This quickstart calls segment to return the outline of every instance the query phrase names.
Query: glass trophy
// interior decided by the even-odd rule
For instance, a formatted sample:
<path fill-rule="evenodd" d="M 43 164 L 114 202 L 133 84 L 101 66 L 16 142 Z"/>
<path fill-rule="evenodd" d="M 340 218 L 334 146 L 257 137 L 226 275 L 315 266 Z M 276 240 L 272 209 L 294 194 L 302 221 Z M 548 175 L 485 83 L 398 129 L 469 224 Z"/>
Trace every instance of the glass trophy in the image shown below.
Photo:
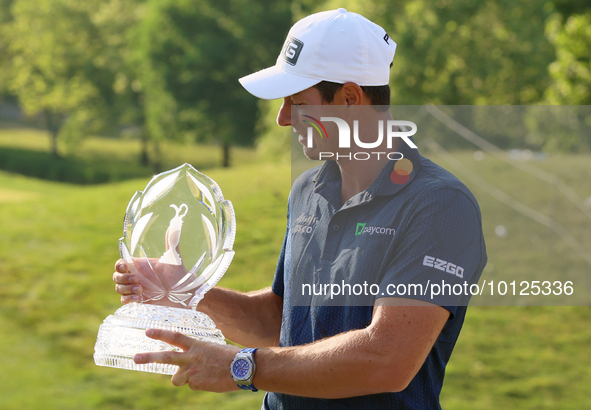
<path fill-rule="evenodd" d="M 225 200 L 219 186 L 211 179 L 187 164 L 179 167 L 155 176 L 142 191 L 136 192 L 129 203 L 124 218 L 123 236 L 119 243 L 121 257 L 126 261 L 131 272 L 137 276 L 143 289 L 140 303 L 131 303 L 123 306 L 105 319 L 99 330 L 95 348 L 94 360 L 97 365 L 165 374 L 175 374 L 177 366 L 154 363 L 137 365 L 132 357 L 138 352 L 181 351 L 177 347 L 144 336 L 147 328 L 160 328 L 179 332 L 199 340 L 225 344 L 225 337 L 208 316 L 195 310 L 198 303 L 204 296 L 221 278 L 229 266 L 234 255 L 232 248 L 235 237 L 235 216 L 231 202 Z"/>

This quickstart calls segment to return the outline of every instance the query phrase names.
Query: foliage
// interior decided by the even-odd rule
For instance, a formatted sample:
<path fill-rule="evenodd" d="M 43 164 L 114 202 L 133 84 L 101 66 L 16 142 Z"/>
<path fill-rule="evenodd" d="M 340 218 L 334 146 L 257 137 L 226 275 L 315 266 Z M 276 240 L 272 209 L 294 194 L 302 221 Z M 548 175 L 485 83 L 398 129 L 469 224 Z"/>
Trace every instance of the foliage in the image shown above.
<path fill-rule="evenodd" d="M 168 134 L 177 134 L 179 138 L 187 140 L 218 140 L 227 148 L 231 144 L 247 144 L 253 142 L 255 122 L 258 116 L 256 99 L 243 90 L 237 79 L 272 62 L 281 40 L 277 34 L 289 25 L 290 16 L 287 1 L 264 1 L 254 2 L 243 0 L 202 1 L 152 0 L 147 3 L 146 16 L 138 30 L 138 59 L 141 63 L 141 80 L 146 92 L 146 118 L 149 131 L 156 139 Z"/>
<path fill-rule="evenodd" d="M 549 103 L 556 104 L 587 105 L 591 104 L 591 11 L 584 14 L 570 16 L 563 25 L 561 21 L 561 16 L 557 14 L 552 16 L 549 20 L 546 27 L 548 36 L 556 48 L 556 60 L 548 68 L 554 81 L 547 91 L 546 96 Z"/>
<path fill-rule="evenodd" d="M 3 37 L 2 29 L 0 32 L 0 105 L 2 102 L 2 95 L 7 92 L 8 86 L 8 70 L 9 58 L 7 42 Z M 1 27 L 8 23 L 11 19 L 10 7 L 13 0 L 0 0 L 0 27 Z"/>
<path fill-rule="evenodd" d="M 279 128 L 276 122 L 277 113 L 283 102 L 282 98 L 277 100 L 259 100 L 259 108 L 262 114 L 256 128 L 257 142 L 256 140 L 257 152 L 262 159 L 278 162 L 288 162 L 291 158 L 291 134 L 289 129 L 283 129 Z"/>
<path fill-rule="evenodd" d="M 349 1 L 352 10 L 362 8 L 368 18 L 384 27 L 398 46 L 392 70 L 392 103 L 402 105 L 426 104 L 531 104 L 538 101 L 549 82 L 546 68 L 555 55 L 544 34 L 544 20 L 552 10 L 552 4 L 533 0 L 458 1 L 386 0 L 365 2 Z"/>
<path fill-rule="evenodd" d="M 362 1 L 356 0 L 313 2 L 301 0 L 294 3 L 294 16 L 299 18 L 308 13 L 342 7 L 360 13 L 384 27 L 398 46 L 391 73 L 392 104 L 399 105 L 435 104 L 448 105 L 469 105 L 473 104 L 502 105 L 536 104 L 543 100 L 544 91 L 553 83 L 546 67 L 555 59 L 554 47 L 544 30 L 546 22 L 554 11 L 553 3 L 534 0 L 511 1 L 507 0 L 457 2 L 445 0 L 434 2 L 419 0 L 378 0 Z M 561 144 L 563 135 L 531 136 L 515 131 L 510 135 L 490 135 L 488 141 L 504 149 L 516 147 L 565 151 L 584 148 L 586 143 L 569 137 Z M 466 117 L 464 124 L 470 127 L 479 119 Z M 447 139 L 443 142 L 447 147 L 458 146 L 456 142 Z M 565 1 L 559 5 L 565 8 Z"/>
<path fill-rule="evenodd" d="M 109 114 L 111 122 L 111 134 L 116 134 L 120 132 L 119 126 L 128 131 L 127 135 L 131 134 L 141 141 L 141 153 L 139 160 L 141 165 L 146 166 L 150 165 L 149 143 L 152 139 L 145 128 L 145 119 L 144 94 L 142 85 L 138 78 L 138 65 L 134 58 L 134 50 L 133 31 L 142 19 L 144 10 L 144 0 L 109 0 L 100 2 L 92 16 L 93 21 L 101 37 L 101 42 L 105 45 L 104 52 L 100 57 L 104 68 L 108 67 L 110 84 L 106 84 L 113 92 L 113 98 L 110 102 L 111 110 Z M 155 151 L 152 161 L 157 169 L 162 160 Z"/>
<path fill-rule="evenodd" d="M 24 111 L 29 115 L 44 114 L 44 119 L 53 139 L 52 154 L 58 155 L 57 140 L 58 136 L 72 140 L 79 138 L 84 131 L 91 132 L 100 129 L 112 95 L 108 76 L 105 75 L 105 62 L 100 60 L 105 46 L 100 42 L 97 30 L 91 19 L 91 11 L 98 1 L 78 2 L 71 0 L 47 0 L 43 1 L 15 0 L 12 9 L 13 20 L 3 27 L 3 34 L 9 43 L 9 52 L 11 56 L 10 78 L 10 91 L 17 95 Z"/>
<path fill-rule="evenodd" d="M 552 104 L 583 105 L 591 105 L 591 10 L 583 14 L 573 14 L 564 21 L 563 15 L 556 13 L 549 18 L 546 25 L 546 33 L 556 50 L 556 60 L 548 66 L 553 83 L 546 89 L 545 96 L 546 102 Z M 545 150 L 580 151 L 591 147 L 591 136 L 588 131 L 591 126 L 591 116 L 583 114 L 584 110 L 571 106 L 566 113 L 558 118 L 550 119 L 554 123 L 552 134 L 545 141 Z M 583 133 L 584 137 L 579 137 L 581 130 L 570 131 L 571 124 L 582 123 L 586 128 Z"/>
<path fill-rule="evenodd" d="M 257 100 L 242 89 L 236 80 L 242 76 L 273 64 L 290 23 L 314 11 L 343 7 L 359 12 L 383 26 L 399 45 L 392 72 L 392 103 L 399 105 L 422 104 L 534 104 L 542 102 L 580 104 L 588 102 L 587 78 L 589 7 L 584 0 L 457 1 L 393 0 L 292 1 L 202 0 L 116 0 L 76 2 L 72 0 L 1 0 L 0 5 L 0 94 L 3 87 L 18 96 L 25 112 L 45 121 L 55 140 L 74 141 L 91 132 L 116 134 L 122 125 L 142 142 L 142 163 L 146 166 L 150 152 L 158 169 L 160 146 L 165 140 L 196 141 L 216 141 L 223 146 L 227 165 L 230 144 L 247 145 L 254 142 L 256 121 L 272 113 L 261 112 Z M 562 144 L 554 139 L 540 144 L 545 149 L 578 150 L 577 143 Z M 527 140 L 518 139 L 491 141 L 503 146 L 527 145 Z"/>

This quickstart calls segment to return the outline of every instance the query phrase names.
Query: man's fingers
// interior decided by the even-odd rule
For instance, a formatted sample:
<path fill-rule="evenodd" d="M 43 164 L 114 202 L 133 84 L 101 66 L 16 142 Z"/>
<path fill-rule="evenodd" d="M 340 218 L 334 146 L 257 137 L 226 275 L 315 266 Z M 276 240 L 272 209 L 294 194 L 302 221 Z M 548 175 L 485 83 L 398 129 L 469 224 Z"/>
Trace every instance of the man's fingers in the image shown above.
<path fill-rule="evenodd" d="M 182 386 L 188 383 L 189 381 L 186 372 L 182 371 L 182 369 L 178 369 L 180 370 L 176 372 L 171 379 L 172 384 L 177 387 Z"/>
<path fill-rule="evenodd" d="M 126 263 L 123 259 L 119 259 L 115 264 L 115 271 L 121 273 L 128 273 L 130 272 Z"/>
<path fill-rule="evenodd" d="M 117 284 L 115 287 L 116 292 L 122 295 L 131 295 L 135 294 L 140 295 L 143 291 L 141 285 L 137 284 L 129 285 L 125 285 Z"/>
<path fill-rule="evenodd" d="M 159 329 L 149 329 L 145 332 L 147 336 L 153 339 L 162 341 L 181 348 L 184 350 L 189 350 L 192 344 L 195 343 L 195 340 L 178 332 Z M 134 358 L 135 363 L 139 364 L 150 363 L 161 363 L 177 365 L 183 365 L 183 353 L 177 352 L 166 351 L 164 352 L 140 353 L 135 355 Z"/>
<path fill-rule="evenodd" d="M 168 330 L 158 329 L 148 329 L 146 332 L 146 336 L 150 337 L 150 338 L 163 341 L 170 344 L 181 348 L 184 350 L 189 350 L 192 345 L 197 342 L 193 339 L 181 333 Z"/>
<path fill-rule="evenodd" d="M 139 353 L 134 356 L 134 361 L 136 364 L 159 363 L 175 365 L 179 366 L 183 364 L 182 353 L 178 352 L 164 351 L 166 352 L 153 352 Z"/>
<path fill-rule="evenodd" d="M 121 299 L 121 304 L 125 305 L 126 304 L 140 302 L 140 296 L 138 295 L 129 295 L 125 296 L 121 296 L 120 301 Z"/>
<path fill-rule="evenodd" d="M 124 273 L 114 272 L 113 276 L 113 280 L 116 284 L 121 285 L 129 285 L 138 284 L 139 280 L 136 275 L 129 273 Z"/>

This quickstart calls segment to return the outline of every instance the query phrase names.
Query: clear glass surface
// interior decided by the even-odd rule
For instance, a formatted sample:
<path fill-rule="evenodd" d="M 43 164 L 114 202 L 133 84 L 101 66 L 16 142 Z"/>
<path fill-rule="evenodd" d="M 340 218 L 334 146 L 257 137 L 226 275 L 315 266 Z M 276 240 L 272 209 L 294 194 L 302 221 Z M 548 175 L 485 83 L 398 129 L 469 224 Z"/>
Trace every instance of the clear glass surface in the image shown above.
<path fill-rule="evenodd" d="M 221 331 L 216 328 L 212 320 L 205 314 L 188 309 L 183 309 L 136 303 L 121 306 L 113 315 L 108 316 L 100 327 L 95 348 L 94 360 L 97 365 L 117 368 L 172 375 L 177 371 L 178 366 L 157 363 L 141 364 L 134 364 L 133 357 L 136 353 L 147 352 L 174 351 L 182 350 L 163 342 L 148 338 L 145 334 L 145 330 L 152 328 L 164 329 L 179 332 L 198 340 L 221 344 L 225 344 L 225 340 Z"/>
<path fill-rule="evenodd" d="M 126 261 L 131 273 L 135 274 L 143 288 L 141 303 L 125 305 L 108 317 L 100 327 L 95 348 L 94 360 L 97 365 L 168 374 L 173 374 L 178 367 L 158 364 L 136 365 L 132 357 L 137 353 L 180 349 L 168 344 L 145 337 L 145 330 L 149 328 L 170 329 L 200 340 L 225 344 L 225 339 L 208 316 L 194 310 L 207 291 L 219 281 L 229 266 L 234 255 L 232 248 L 235 237 L 235 216 L 231 202 L 225 200 L 219 187 L 214 181 L 188 164 L 155 176 L 142 191 L 136 192 L 129 203 L 124 218 L 123 236 L 119 242 L 121 257 Z"/>
<path fill-rule="evenodd" d="M 137 275 L 144 290 L 142 302 L 154 304 L 180 307 L 195 306 L 207 291 L 216 284 L 226 271 L 234 255 L 232 248 L 235 236 L 235 217 L 231 202 L 225 200 L 219 187 L 215 182 L 188 164 L 155 176 L 143 191 L 138 191 L 130 201 L 124 218 L 124 235 L 120 241 L 120 254 Z"/>

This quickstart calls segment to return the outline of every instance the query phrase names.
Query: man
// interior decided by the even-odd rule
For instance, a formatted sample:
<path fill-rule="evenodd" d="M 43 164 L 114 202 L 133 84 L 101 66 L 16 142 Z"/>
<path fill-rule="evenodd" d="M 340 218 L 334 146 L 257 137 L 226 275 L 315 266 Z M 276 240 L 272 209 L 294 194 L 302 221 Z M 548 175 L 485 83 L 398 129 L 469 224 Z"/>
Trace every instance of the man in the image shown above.
<path fill-rule="evenodd" d="M 369 155 L 379 119 L 386 122 L 391 116 L 374 106 L 389 104 L 389 72 L 396 46 L 383 29 L 361 16 L 342 9 L 311 15 L 293 25 L 275 66 L 240 79 L 243 86 L 254 95 L 265 99 L 284 98 L 277 119 L 278 125 L 294 127 L 309 158 L 331 157 L 323 166 L 304 173 L 291 188 L 287 231 L 272 287 L 247 294 L 217 287 L 208 292 L 197 308 L 210 316 L 228 339 L 257 351 L 195 341 L 181 334 L 149 329 L 147 335 L 181 347 L 185 352 L 141 353 L 135 357 L 136 363 L 163 362 L 181 366 L 171 381 L 176 386 L 187 384 L 193 389 L 221 392 L 240 389 L 265 389 L 264 409 L 384 408 L 401 409 L 438 409 L 445 368 L 463 322 L 466 307 L 447 306 L 448 299 L 439 299 L 421 294 L 402 294 L 400 285 L 425 285 L 431 281 L 458 285 L 477 282 L 486 262 L 479 208 L 469 191 L 453 176 L 419 155 L 410 139 L 394 138 L 374 146 L 390 155 Z M 363 111 L 364 125 L 375 124 L 359 133 L 357 146 L 337 147 L 338 138 L 325 138 L 317 133 L 309 138 L 303 117 L 317 108 L 340 109 L 344 116 Z M 301 286 L 326 280 L 352 286 L 368 282 L 378 290 L 361 303 L 345 298 L 331 304 L 327 295 L 298 294 Z M 123 304 L 139 300 L 142 288 L 121 259 L 117 264 L 114 279 Z M 242 381 L 233 366 L 239 358 L 252 374 Z M 369 160 L 357 160 L 351 156 L 361 152 L 371 156 Z M 337 127 L 324 120 L 332 136 Z"/>

